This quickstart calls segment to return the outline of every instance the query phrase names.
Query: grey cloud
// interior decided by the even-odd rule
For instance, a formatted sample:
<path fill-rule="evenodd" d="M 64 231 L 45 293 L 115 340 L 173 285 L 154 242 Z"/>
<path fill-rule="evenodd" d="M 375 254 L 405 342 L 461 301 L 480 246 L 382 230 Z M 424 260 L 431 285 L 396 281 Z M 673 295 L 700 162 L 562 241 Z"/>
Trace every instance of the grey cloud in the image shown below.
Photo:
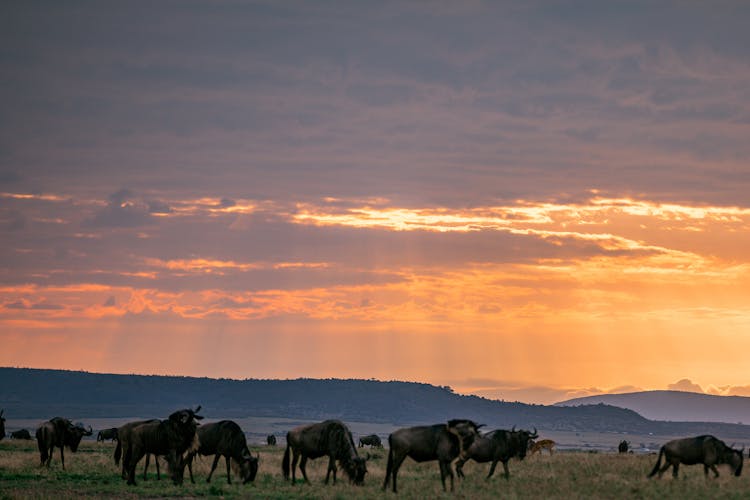
<path fill-rule="evenodd" d="M 123 227 L 125 228 L 142 226 L 154 222 L 149 214 L 148 208 L 135 199 L 134 195 L 130 190 L 122 189 L 110 195 L 108 205 L 103 209 L 98 211 L 89 219 L 83 222 L 84 226 L 99 228 L 102 227 Z"/>

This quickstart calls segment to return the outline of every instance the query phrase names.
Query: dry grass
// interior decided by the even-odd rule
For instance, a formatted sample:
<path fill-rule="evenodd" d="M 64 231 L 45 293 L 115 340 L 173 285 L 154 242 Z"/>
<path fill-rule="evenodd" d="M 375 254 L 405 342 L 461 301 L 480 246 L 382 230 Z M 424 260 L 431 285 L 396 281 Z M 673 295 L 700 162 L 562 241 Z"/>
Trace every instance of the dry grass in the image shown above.
<path fill-rule="evenodd" d="M 226 498 L 320 498 L 324 499 L 365 498 L 451 498 L 470 499 L 499 498 L 747 498 L 750 491 L 750 479 L 746 477 L 734 478 L 725 467 L 720 469 L 722 475 L 718 480 L 704 479 L 702 467 L 683 467 L 679 480 L 672 480 L 668 474 L 662 480 L 647 480 L 646 476 L 655 461 L 656 456 L 579 453 L 558 453 L 552 456 L 534 456 L 522 462 L 510 461 L 511 480 L 505 481 L 500 464 L 494 478 L 485 480 L 489 465 L 470 462 L 465 466 L 466 479 L 456 485 L 455 493 L 443 493 L 436 462 L 418 464 L 407 458 L 399 474 L 399 492 L 397 497 L 380 489 L 385 473 L 386 451 L 373 450 L 365 487 L 354 487 L 341 478 L 335 486 L 323 486 L 327 459 L 309 461 L 308 472 L 312 485 L 290 485 L 281 478 L 282 447 L 255 447 L 252 451 L 260 453 L 260 469 L 254 485 L 242 485 L 234 475 L 232 485 L 227 485 L 225 464 L 221 460 L 210 485 L 205 482 L 212 460 L 211 456 L 195 461 L 194 470 L 197 484 L 172 485 L 166 478 L 156 481 L 154 466 L 150 467 L 149 479 L 145 481 L 138 475 L 138 486 L 130 487 L 121 479 L 112 459 L 114 444 L 84 441 L 78 453 L 66 453 L 66 471 L 62 471 L 57 451 L 50 469 L 40 467 L 35 442 L 1 441 L 0 446 L 0 498 L 147 498 L 220 496 Z"/>

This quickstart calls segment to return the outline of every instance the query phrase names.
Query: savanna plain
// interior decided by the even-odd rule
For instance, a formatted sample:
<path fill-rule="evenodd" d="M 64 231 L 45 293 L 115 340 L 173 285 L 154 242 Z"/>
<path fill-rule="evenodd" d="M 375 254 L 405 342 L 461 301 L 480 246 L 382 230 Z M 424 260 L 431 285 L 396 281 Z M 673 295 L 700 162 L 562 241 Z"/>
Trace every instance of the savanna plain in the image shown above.
<path fill-rule="evenodd" d="M 662 479 L 646 479 L 657 457 L 653 454 L 620 454 L 609 452 L 562 451 L 551 455 L 533 455 L 520 462 L 514 458 L 509 464 L 511 476 L 509 481 L 504 480 L 501 463 L 491 480 L 484 480 L 490 465 L 470 462 L 463 468 L 467 478 L 456 482 L 454 492 L 442 492 L 437 462 L 418 464 L 407 458 L 399 473 L 399 494 L 382 491 L 388 449 L 368 450 L 371 455 L 365 485 L 361 487 L 350 485 L 340 471 L 337 485 L 323 485 L 327 460 L 323 458 L 308 462 L 309 485 L 299 483 L 294 485 L 284 481 L 280 470 L 284 446 L 252 446 L 251 451 L 260 457 L 259 472 L 254 483 L 245 485 L 235 476 L 231 485 L 227 484 L 224 460 L 220 461 L 211 483 L 205 483 L 213 457 L 198 458 L 193 466 L 196 484 L 190 484 L 186 470 L 184 485 L 174 485 L 165 477 L 157 481 L 155 468 L 150 465 L 148 480 L 143 480 L 143 462 L 138 464 L 137 486 L 126 486 L 113 462 L 114 444 L 83 441 L 77 453 L 66 452 L 66 471 L 62 470 L 57 449 L 49 469 L 40 466 L 38 450 L 34 441 L 0 441 L 0 498 L 191 498 L 202 497 L 286 499 L 291 498 L 319 499 L 378 498 L 457 498 L 466 499 L 525 498 L 750 498 L 750 476 L 734 477 L 726 467 L 720 466 L 721 477 L 705 479 L 701 466 L 681 467 L 679 479 L 673 480 L 669 471 Z"/>

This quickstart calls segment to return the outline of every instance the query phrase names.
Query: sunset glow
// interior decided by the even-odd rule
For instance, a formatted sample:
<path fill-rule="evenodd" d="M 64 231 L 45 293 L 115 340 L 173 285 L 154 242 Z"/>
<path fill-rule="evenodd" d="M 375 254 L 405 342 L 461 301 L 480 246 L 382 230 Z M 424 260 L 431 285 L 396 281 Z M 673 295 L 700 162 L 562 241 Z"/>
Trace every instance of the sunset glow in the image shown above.
<path fill-rule="evenodd" d="M 727 10 L 687 39 L 679 27 L 705 21 L 708 4 L 648 6 L 631 18 L 639 32 L 622 29 L 608 10 L 584 3 L 565 14 L 539 5 L 515 6 L 446 4 L 429 16 L 419 4 L 393 4 L 373 11 L 348 3 L 332 16 L 327 7 L 251 4 L 212 11 L 206 34 L 194 32 L 205 13 L 187 8 L 177 16 L 157 5 L 138 37 L 120 31 L 121 20 L 96 5 L 72 10 L 85 15 L 86 50 L 63 32 L 64 17 L 77 15 L 56 6 L 43 13 L 10 8 L 16 26 L 61 18 L 59 27 L 35 39 L 23 30 L 13 31 L 4 45 L 17 59 L 2 67 L 4 120 L 0 136 L 0 365 L 241 378 L 348 377 L 423 381 L 495 398 L 546 403 L 596 392 L 667 388 L 685 378 L 710 393 L 750 395 L 750 372 L 743 353 L 750 352 L 750 147 L 748 141 L 750 70 L 746 28 Z M 174 36 L 196 44 L 164 40 L 158 19 L 174 20 Z M 136 9 L 123 8 L 122 15 L 139 17 Z"/>

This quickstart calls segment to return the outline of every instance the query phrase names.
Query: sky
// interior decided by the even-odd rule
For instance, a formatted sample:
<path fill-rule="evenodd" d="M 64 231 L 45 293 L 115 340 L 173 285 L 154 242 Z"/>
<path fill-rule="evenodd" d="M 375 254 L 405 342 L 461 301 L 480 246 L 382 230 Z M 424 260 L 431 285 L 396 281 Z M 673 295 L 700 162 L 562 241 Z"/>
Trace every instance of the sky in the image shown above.
<path fill-rule="evenodd" d="M 0 11 L 0 366 L 239 378 L 365 378 L 427 382 L 486 397 L 544 403 L 590 394 L 668 388 L 750 396 L 750 66 L 750 3 L 739 1 L 350 2 L 346 1 L 9 1 Z"/>

